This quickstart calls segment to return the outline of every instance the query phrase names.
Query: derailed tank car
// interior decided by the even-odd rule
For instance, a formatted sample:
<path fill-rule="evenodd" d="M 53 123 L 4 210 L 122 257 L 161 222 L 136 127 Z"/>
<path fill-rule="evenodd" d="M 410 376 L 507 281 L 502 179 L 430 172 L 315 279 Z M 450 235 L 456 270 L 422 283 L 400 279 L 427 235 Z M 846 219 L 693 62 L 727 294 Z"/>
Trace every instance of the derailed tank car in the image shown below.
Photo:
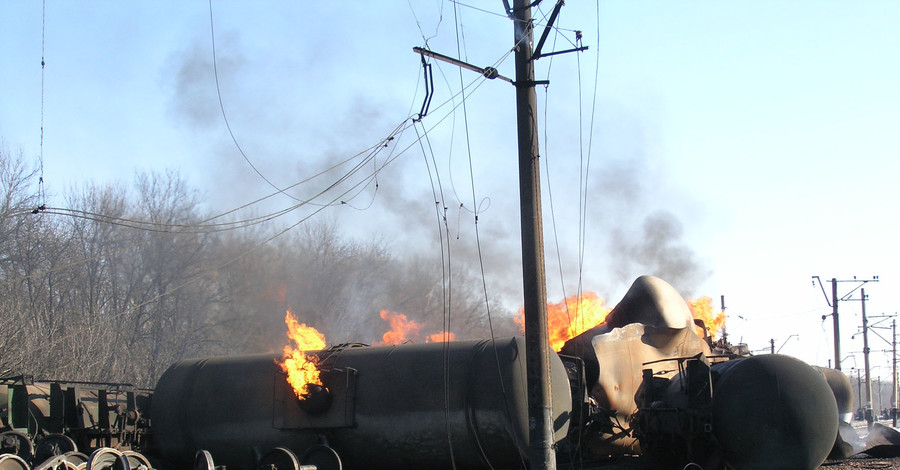
<path fill-rule="evenodd" d="M 490 468 L 523 468 L 529 442 L 523 338 L 504 339 L 380 347 L 343 347 L 319 352 L 322 380 L 328 395 L 298 401 L 272 355 L 196 360 L 176 363 L 162 376 L 155 391 L 152 415 L 153 437 L 158 453 L 173 465 L 191 465 L 199 448 L 208 451 L 215 463 L 233 469 L 253 469 L 264 454 L 276 447 L 290 450 L 303 463 L 316 462 L 320 467 L 353 469 Z M 552 358 L 553 415 L 557 440 L 566 436 L 571 403 L 567 374 L 558 356 Z"/>
<path fill-rule="evenodd" d="M 702 356 L 678 361 L 679 372 L 670 380 L 655 380 L 648 371 L 638 398 L 640 408 L 635 421 L 635 432 L 641 442 L 644 453 L 658 461 L 684 465 L 692 461 L 705 468 L 719 468 L 723 462 L 736 469 L 815 469 L 824 461 L 835 445 L 838 427 L 838 410 L 835 397 L 821 372 L 792 357 L 774 354 L 735 359 L 711 364 Z"/>
<path fill-rule="evenodd" d="M 741 470 L 762 469 L 814 469 L 822 463 L 836 443 L 838 423 L 837 399 L 822 373 L 802 361 L 785 356 L 771 355 L 737 358 L 712 356 L 708 343 L 701 341 L 685 302 L 672 286 L 657 278 L 645 276 L 636 280 L 629 291 L 601 325 L 567 342 L 561 351 L 582 358 L 588 372 L 585 401 L 591 409 L 582 439 L 586 450 L 595 454 L 642 453 L 655 458 L 659 467 L 682 468 L 691 463 L 707 469 L 728 467 Z"/>

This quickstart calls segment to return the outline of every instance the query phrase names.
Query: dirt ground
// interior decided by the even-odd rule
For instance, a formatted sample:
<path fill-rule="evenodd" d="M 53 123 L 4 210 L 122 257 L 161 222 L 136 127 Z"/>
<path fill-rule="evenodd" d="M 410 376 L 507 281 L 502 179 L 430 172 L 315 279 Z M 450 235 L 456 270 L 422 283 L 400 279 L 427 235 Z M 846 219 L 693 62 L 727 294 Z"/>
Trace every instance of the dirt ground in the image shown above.
<path fill-rule="evenodd" d="M 823 470 L 839 470 L 862 469 L 896 469 L 900 470 L 900 457 L 887 459 L 881 458 L 874 458 L 866 456 L 858 456 L 851 459 L 827 461 L 819 468 Z"/>
<path fill-rule="evenodd" d="M 819 467 L 819 470 L 848 470 L 871 469 L 895 469 L 900 470 L 900 457 L 892 458 L 888 459 L 884 458 L 875 458 L 864 455 L 860 455 L 849 459 L 841 460 L 828 460 Z M 619 457 L 605 462 L 601 462 L 594 466 L 586 466 L 583 468 L 593 468 L 597 470 L 658 470 L 658 468 L 650 463 L 646 460 L 639 457 Z M 698 467 L 686 470 L 702 470 Z"/>

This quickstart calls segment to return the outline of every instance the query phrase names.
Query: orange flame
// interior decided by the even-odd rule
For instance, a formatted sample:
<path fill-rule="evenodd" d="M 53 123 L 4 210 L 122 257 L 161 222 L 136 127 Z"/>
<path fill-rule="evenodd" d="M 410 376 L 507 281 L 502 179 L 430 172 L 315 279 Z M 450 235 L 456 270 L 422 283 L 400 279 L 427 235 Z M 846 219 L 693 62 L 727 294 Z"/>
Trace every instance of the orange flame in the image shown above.
<path fill-rule="evenodd" d="M 456 337 L 455 333 L 449 332 L 445 332 L 444 331 L 429 335 L 426 338 L 426 342 L 436 343 L 441 342 L 450 342 L 455 341 Z"/>
<path fill-rule="evenodd" d="M 391 330 L 385 333 L 382 338 L 384 343 L 394 345 L 412 341 L 418 338 L 420 330 L 424 327 L 424 324 L 409 320 L 405 314 L 384 310 L 380 310 L 380 317 L 389 323 Z"/>
<path fill-rule="evenodd" d="M 720 329 L 724 328 L 726 318 L 724 312 L 714 313 L 712 305 L 712 299 L 708 297 L 701 297 L 699 299 L 687 302 L 691 312 L 694 318 L 702 320 L 706 326 L 707 331 L 710 338 L 714 338 Z M 698 325 L 697 330 L 698 335 L 704 336 L 702 329 Z"/>
<path fill-rule="evenodd" d="M 322 384 L 317 366 L 318 357 L 314 355 L 307 355 L 304 351 L 317 351 L 325 348 L 325 337 L 314 328 L 298 322 L 291 312 L 287 310 L 285 319 L 288 329 L 287 335 L 295 347 L 289 344 L 283 348 L 283 362 L 276 361 L 287 375 L 287 379 L 296 394 L 301 400 L 309 397 L 310 393 L 308 384 Z"/>
<path fill-rule="evenodd" d="M 579 296 L 572 296 L 559 303 L 548 303 L 547 307 L 548 321 L 548 330 L 550 346 L 554 351 L 558 351 L 562 348 L 566 341 L 603 322 L 612 308 L 605 306 L 605 301 L 593 292 L 587 292 Z M 514 320 L 521 328 L 524 332 L 524 306 L 515 316 Z"/>
<path fill-rule="evenodd" d="M 383 334 L 382 340 L 382 344 L 393 345 L 416 341 L 423 337 L 422 331 L 425 327 L 425 323 L 421 323 L 411 320 L 404 314 L 387 310 L 380 310 L 380 317 L 389 323 L 391 330 Z M 424 335 L 424 342 L 447 342 L 456 340 L 456 335 L 451 332 L 442 331 L 434 334 Z"/>

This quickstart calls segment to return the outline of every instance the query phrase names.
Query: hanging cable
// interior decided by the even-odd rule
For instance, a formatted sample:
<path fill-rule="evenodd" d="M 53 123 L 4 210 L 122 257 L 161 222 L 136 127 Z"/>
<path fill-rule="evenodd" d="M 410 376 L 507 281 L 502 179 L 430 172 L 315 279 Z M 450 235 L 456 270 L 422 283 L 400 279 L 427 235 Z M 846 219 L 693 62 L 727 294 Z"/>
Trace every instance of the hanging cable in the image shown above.
<path fill-rule="evenodd" d="M 39 196 L 40 206 L 34 210 L 42 210 L 46 205 L 46 198 L 44 184 L 44 126 L 45 86 L 45 46 L 46 42 L 45 38 L 46 28 L 46 0 L 42 1 L 42 25 L 41 48 L 41 107 L 40 130 L 39 173 Z"/>
<path fill-rule="evenodd" d="M 286 193 L 284 189 L 280 188 L 270 181 L 266 176 L 261 173 L 244 152 L 237 140 L 233 132 L 227 117 L 221 93 L 218 73 L 213 15 L 212 0 L 209 1 L 210 28 L 212 47 L 212 57 L 216 88 L 219 104 L 223 119 L 229 134 L 235 146 L 245 161 L 258 176 L 270 186 L 280 193 L 285 195 L 293 199 L 298 200 L 298 198 Z"/>

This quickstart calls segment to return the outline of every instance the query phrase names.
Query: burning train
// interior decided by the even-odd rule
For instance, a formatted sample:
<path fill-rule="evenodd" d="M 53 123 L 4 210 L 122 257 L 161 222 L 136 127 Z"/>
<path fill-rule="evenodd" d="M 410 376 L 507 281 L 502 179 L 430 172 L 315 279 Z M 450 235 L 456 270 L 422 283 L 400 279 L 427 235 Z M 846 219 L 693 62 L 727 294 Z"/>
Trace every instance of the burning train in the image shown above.
<path fill-rule="evenodd" d="M 319 381 L 297 395 L 273 355 L 194 359 L 172 364 L 152 391 L 117 385 L 33 381 L 23 377 L 0 380 L 2 426 L 0 470 L 107 468 L 268 470 L 413 469 L 528 469 L 529 429 L 523 338 L 481 340 L 374 347 L 349 343 L 313 352 Z M 850 384 L 840 372 L 814 368 L 794 358 L 777 355 L 754 356 L 710 341 L 696 326 L 684 299 L 668 284 L 656 277 L 640 277 L 602 323 L 567 342 L 551 360 L 552 416 L 557 463 L 587 466 L 616 455 L 644 455 L 665 467 L 682 468 L 692 462 L 706 469 L 815 469 L 830 455 L 847 456 L 852 450 L 838 424 L 849 408 Z"/>

